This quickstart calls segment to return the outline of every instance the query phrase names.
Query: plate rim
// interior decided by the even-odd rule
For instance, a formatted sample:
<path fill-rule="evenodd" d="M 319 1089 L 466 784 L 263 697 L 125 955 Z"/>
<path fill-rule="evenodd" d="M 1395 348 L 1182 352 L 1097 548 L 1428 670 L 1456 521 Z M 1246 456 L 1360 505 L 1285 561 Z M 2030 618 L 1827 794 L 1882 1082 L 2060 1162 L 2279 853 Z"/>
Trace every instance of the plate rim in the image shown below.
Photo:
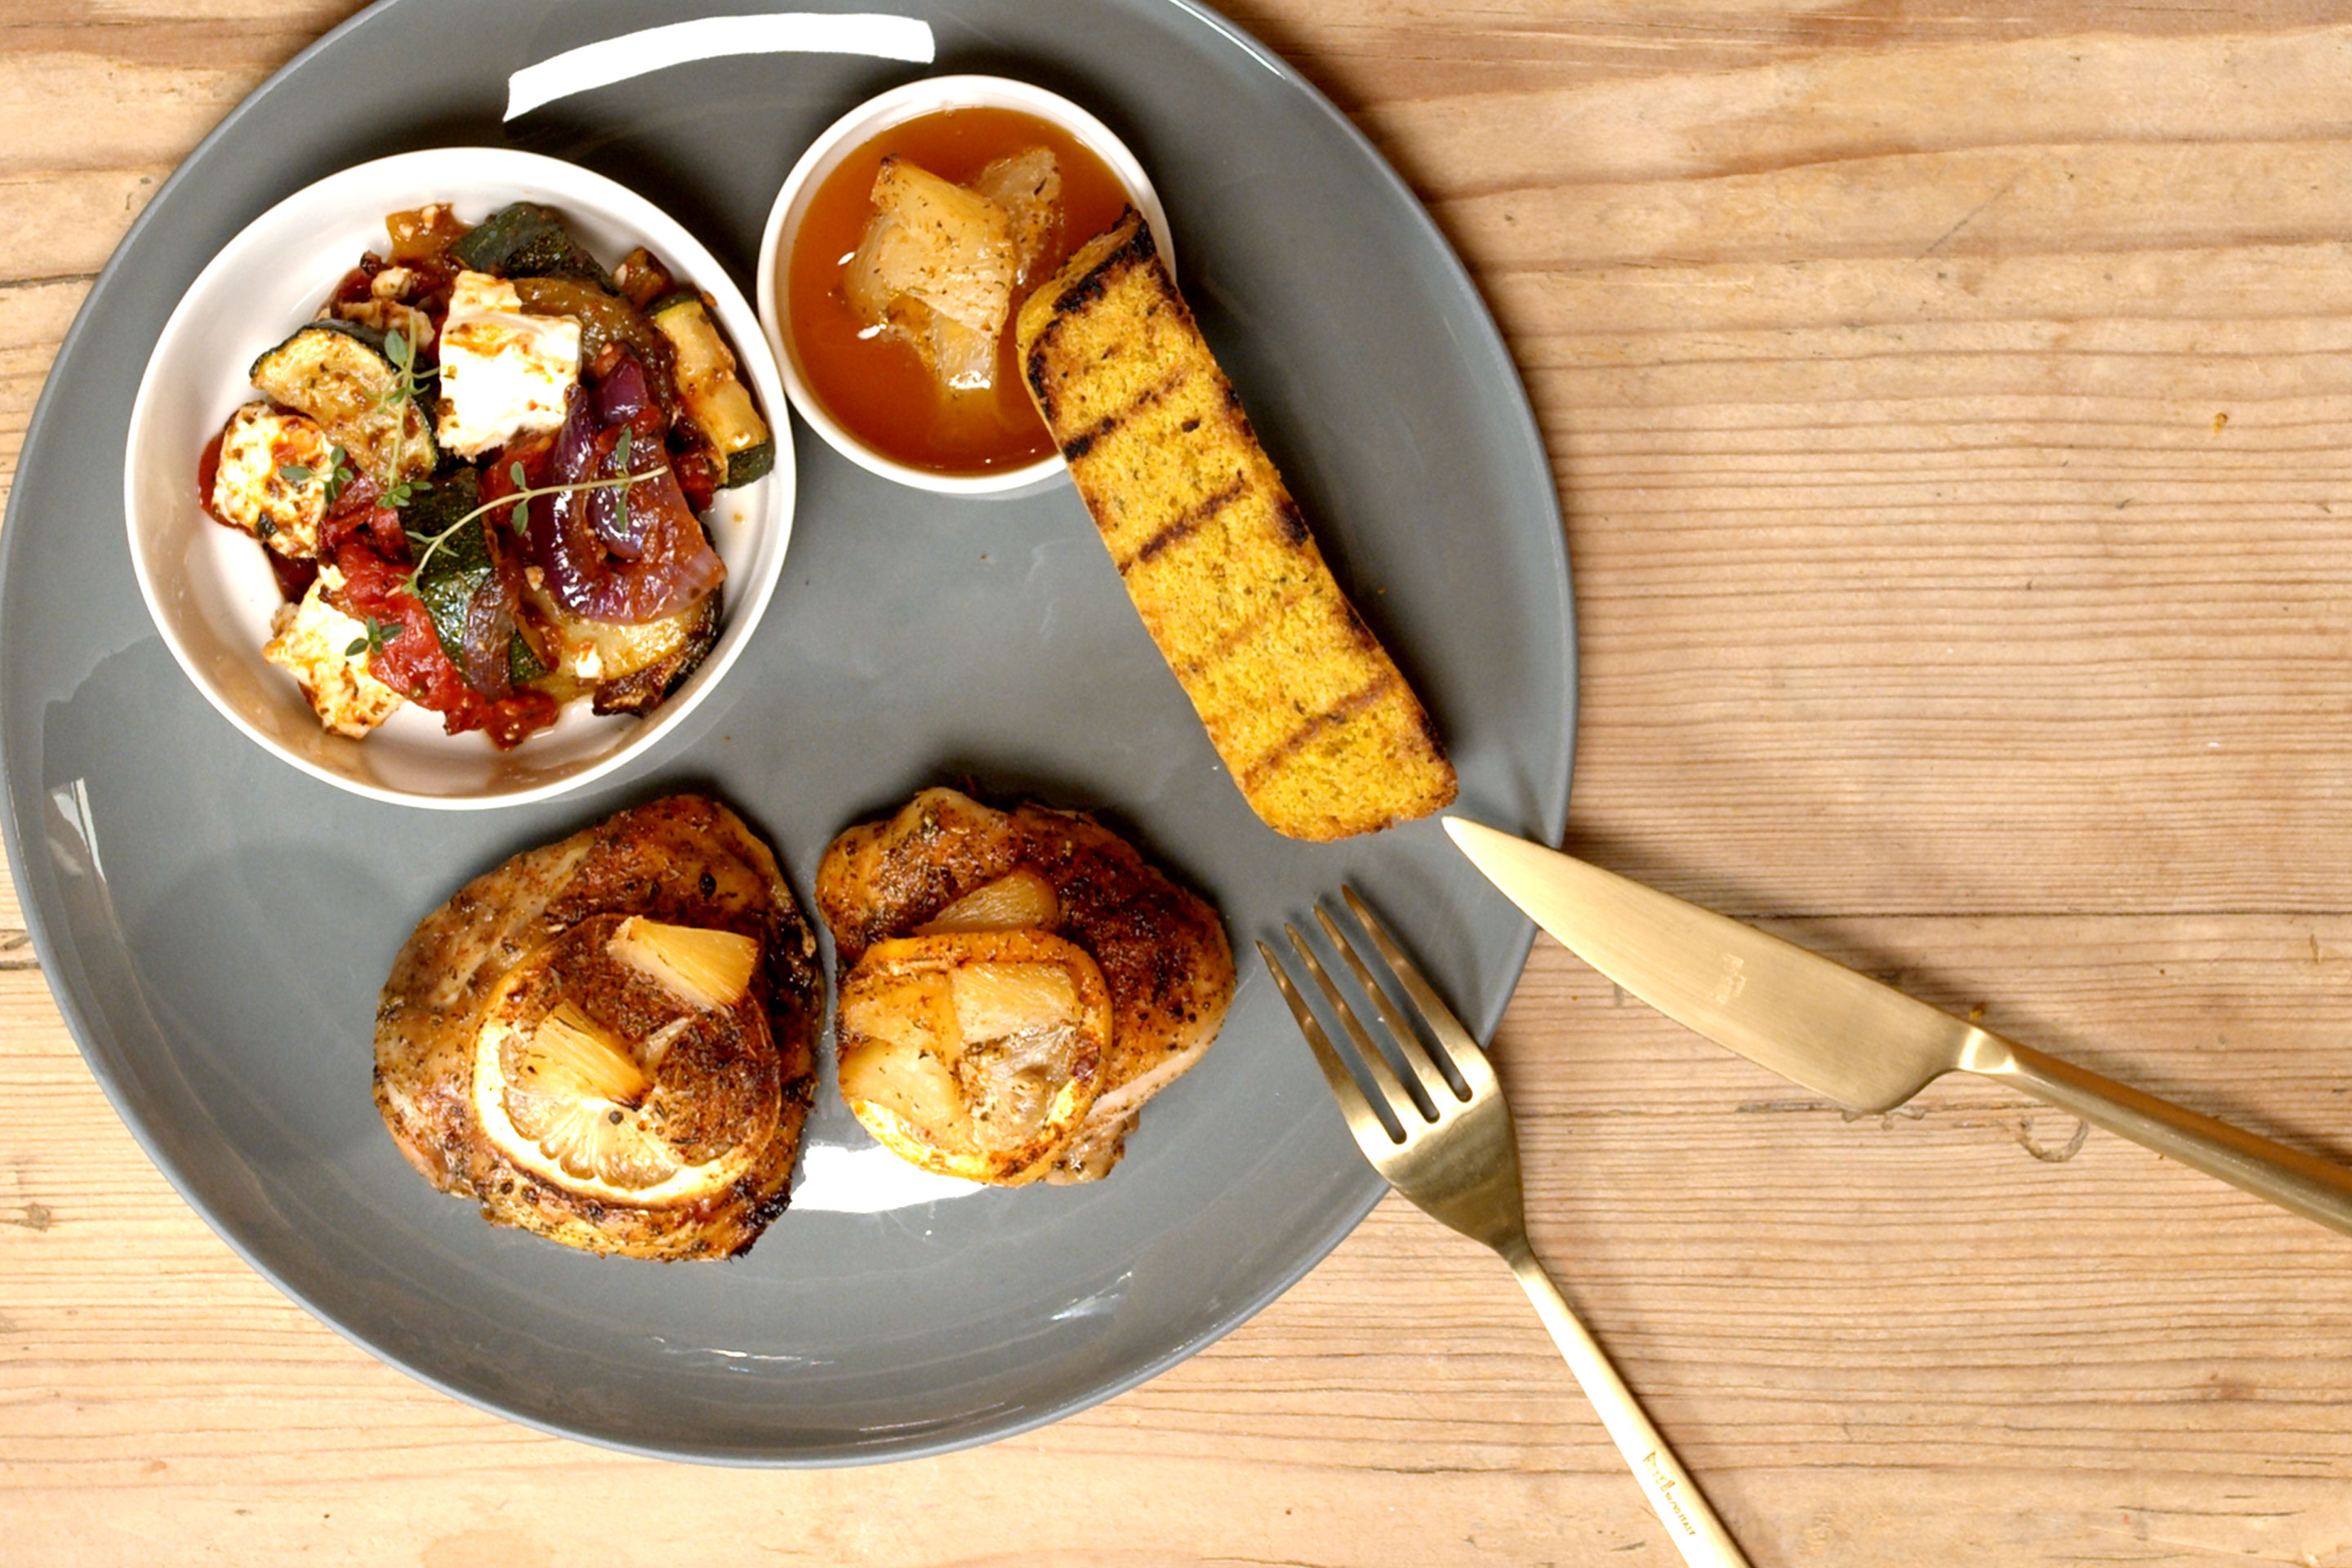
<path fill-rule="evenodd" d="M 18 784 L 36 803 L 44 798 L 37 780 L 20 781 L 21 760 L 8 741 L 22 720 L 0 681 L 0 832 L 41 974 L 82 1058 L 120 1121 L 179 1196 L 236 1256 L 281 1294 L 360 1351 L 462 1404 L 541 1433 L 632 1456 L 751 1469 L 843 1468 L 935 1457 L 1036 1430 L 1127 1393 L 1200 1352 L 1258 1314 L 1322 1263 L 1390 1190 L 1367 1163 L 1357 1205 L 1344 1205 L 1265 1286 L 1212 1314 L 1200 1331 L 1065 1399 L 947 1432 L 878 1444 L 749 1453 L 644 1443 L 543 1417 L 455 1384 L 392 1348 L 365 1339 L 262 1261 L 192 1187 L 144 1123 L 129 1114 L 124 1087 L 89 1044 L 101 1033 L 68 976 L 68 953 L 49 922 L 60 901 L 46 857 L 33 860 L 18 807 Z M 1350 144 L 1367 172 L 1397 199 L 1401 212 L 1450 263 L 1448 282 L 1490 335 L 1486 343 L 1501 359 L 1518 434 L 1550 473 L 1549 456 L 1522 374 L 1477 281 L 1420 197 L 1361 129 L 1303 74 L 1254 37 L 1197 0 L 1129 0 L 1137 9 L 1160 6 L 1184 16 L 1277 78 Z M 392 11 L 421 0 L 377 0 L 330 30 L 262 80 L 190 149 L 132 221 L 94 279 L 59 345 L 26 427 L 19 456 L 46 445 L 62 396 L 57 373 L 91 330 L 94 308 L 118 281 L 157 210 L 207 150 L 230 133 L 254 108 L 321 55 Z M 1534 805 L 1550 842 L 1565 834 L 1580 711 L 1578 620 L 1560 496 L 1555 477 L 1537 498 L 1553 526 L 1542 532 L 1546 585 L 1556 596 L 1565 702 L 1563 750 L 1547 758 Z M 1476 1037 L 1489 1039 L 1517 988 L 1534 943 L 1535 925 L 1521 915 L 1505 967 L 1512 979 L 1488 1008 L 1469 1021 Z M 12 485 L 0 535 L 0 613 L 17 592 L 26 546 L 18 519 L 24 486 Z"/>

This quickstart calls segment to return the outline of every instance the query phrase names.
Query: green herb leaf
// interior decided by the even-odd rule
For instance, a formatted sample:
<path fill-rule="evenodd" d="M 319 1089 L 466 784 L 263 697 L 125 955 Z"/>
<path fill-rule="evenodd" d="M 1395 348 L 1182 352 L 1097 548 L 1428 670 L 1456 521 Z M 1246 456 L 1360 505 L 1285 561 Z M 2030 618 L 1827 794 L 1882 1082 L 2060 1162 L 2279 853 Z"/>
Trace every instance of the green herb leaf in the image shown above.
<path fill-rule="evenodd" d="M 383 651 L 386 644 L 397 638 L 406 628 L 401 622 L 383 623 L 369 616 L 365 618 L 363 635 L 352 642 L 345 650 L 346 658 L 372 657 Z"/>
<path fill-rule="evenodd" d="M 278 478 L 292 485 L 307 484 L 314 476 L 314 470 L 307 466 L 297 464 L 280 464 L 276 471 Z"/>
<path fill-rule="evenodd" d="M 332 446 L 324 502 L 331 508 L 334 505 L 353 476 L 344 448 L 339 444 Z"/>

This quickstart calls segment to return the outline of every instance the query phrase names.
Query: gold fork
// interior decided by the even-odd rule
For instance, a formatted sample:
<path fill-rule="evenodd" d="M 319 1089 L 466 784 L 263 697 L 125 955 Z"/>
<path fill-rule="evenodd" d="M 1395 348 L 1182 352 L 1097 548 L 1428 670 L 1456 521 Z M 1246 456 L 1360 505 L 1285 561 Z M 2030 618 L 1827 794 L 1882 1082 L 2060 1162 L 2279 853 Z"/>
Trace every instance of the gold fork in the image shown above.
<path fill-rule="evenodd" d="M 1366 1094 L 1276 954 L 1263 941 L 1256 946 L 1309 1044 L 1358 1142 L 1371 1163 L 1404 1197 L 1446 1226 L 1497 1252 L 1508 1263 L 1685 1563 L 1708 1568 L 1748 1568 L 1748 1561 L 1536 1257 L 1528 1239 L 1515 1131 L 1501 1089 L 1486 1055 L 1352 889 L 1341 888 L 1346 903 L 1425 1026 L 1425 1035 L 1407 1026 L 1338 923 L 1318 906 L 1316 917 L 1376 1011 L 1413 1084 L 1408 1088 L 1295 927 L 1284 927 L 1290 942 L 1349 1039 L 1380 1099 L 1377 1106 Z"/>

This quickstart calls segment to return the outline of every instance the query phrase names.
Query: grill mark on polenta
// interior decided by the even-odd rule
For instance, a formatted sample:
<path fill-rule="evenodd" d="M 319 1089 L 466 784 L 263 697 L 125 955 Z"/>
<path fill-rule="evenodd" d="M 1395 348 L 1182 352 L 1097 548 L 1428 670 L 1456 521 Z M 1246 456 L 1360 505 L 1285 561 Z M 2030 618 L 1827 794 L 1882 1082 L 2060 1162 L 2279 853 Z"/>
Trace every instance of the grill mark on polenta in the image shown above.
<path fill-rule="evenodd" d="M 1251 764 L 1240 778 L 1244 788 L 1255 788 L 1305 749 L 1317 736 L 1362 713 L 1400 684 L 1401 678 L 1391 668 L 1383 668 L 1370 683 L 1299 725 L 1268 753 Z"/>
<path fill-rule="evenodd" d="M 1353 602 L 1342 596 L 1339 604 L 1342 624 L 1349 637 L 1360 647 L 1380 652 L 1385 657 L 1376 636 L 1362 617 Z"/>
<path fill-rule="evenodd" d="M 1052 341 L 1062 324 L 1062 319 L 1056 318 L 1044 328 L 1031 348 L 1025 362 L 1026 377 L 1034 399 L 1049 428 L 1059 423 L 1058 405 L 1049 383 L 1051 373 L 1048 360 Z"/>
<path fill-rule="evenodd" d="M 1129 238 L 1105 254 L 1090 269 L 1054 300 L 1051 317 L 1031 343 L 1025 363 L 1026 378 L 1048 426 L 1057 423 L 1056 403 L 1049 384 L 1053 374 L 1050 363 L 1054 342 L 1063 326 L 1114 287 L 1124 274 L 1154 259 L 1158 253 L 1149 225 L 1138 222 Z M 1123 209 L 1120 221 L 1124 223 L 1134 209 L 1130 206 Z"/>
<path fill-rule="evenodd" d="M 1444 742 L 1428 712 L 1423 709 L 1418 714 L 1418 725 L 1421 735 L 1433 754 L 1442 759 L 1448 756 Z"/>
<path fill-rule="evenodd" d="M 1312 536 L 1303 513 L 1295 500 L 1286 492 L 1280 496 L 1275 509 L 1276 519 L 1284 542 L 1294 548 L 1303 548 L 1311 542 Z"/>
<path fill-rule="evenodd" d="M 1218 641 L 1197 658 L 1181 659 L 1162 650 L 1182 679 L 1189 680 L 1202 677 L 1221 664 L 1240 655 L 1269 627 L 1277 622 L 1310 595 L 1304 587 L 1296 587 L 1293 591 L 1275 599 L 1258 613 L 1231 626 Z"/>
<path fill-rule="evenodd" d="M 1233 778 L 1267 824 L 1295 837 L 1331 840 L 1433 811 L 1454 797 L 1456 784 L 1430 717 L 1324 563 L 1307 520 L 1266 458 L 1237 391 L 1218 367 L 1181 295 L 1158 261 L 1124 268 L 1140 222 L 1131 218 L 1091 240 L 1060 279 L 1031 298 L 1018 324 L 1030 386 L 1058 443 L 1076 447 L 1069 469 L 1146 626 L 1192 700 Z M 1183 394 L 1171 400 L 1162 384 L 1179 365 L 1192 372 Z"/>
<path fill-rule="evenodd" d="M 1150 263 L 1159 254 L 1149 225 L 1139 221 L 1124 242 L 1109 250 L 1084 275 L 1055 298 L 1053 308 L 1057 318 L 1081 312 L 1089 304 L 1098 299 L 1118 280 L 1118 275 Z M 1123 209 L 1119 222 L 1124 223 L 1135 209 L 1130 205 Z"/>
<path fill-rule="evenodd" d="M 1082 458 L 1099 441 L 1116 433 L 1133 417 L 1180 391 L 1189 378 L 1189 371 L 1179 366 L 1169 377 L 1139 392 L 1125 407 L 1099 418 L 1093 426 L 1065 442 L 1060 448 L 1066 461 Z"/>
<path fill-rule="evenodd" d="M 1248 491 L 1246 477 L 1237 475 L 1230 483 L 1211 493 L 1148 538 L 1118 567 L 1122 576 L 1135 567 L 1146 563 L 1171 546 L 1187 537 Z"/>

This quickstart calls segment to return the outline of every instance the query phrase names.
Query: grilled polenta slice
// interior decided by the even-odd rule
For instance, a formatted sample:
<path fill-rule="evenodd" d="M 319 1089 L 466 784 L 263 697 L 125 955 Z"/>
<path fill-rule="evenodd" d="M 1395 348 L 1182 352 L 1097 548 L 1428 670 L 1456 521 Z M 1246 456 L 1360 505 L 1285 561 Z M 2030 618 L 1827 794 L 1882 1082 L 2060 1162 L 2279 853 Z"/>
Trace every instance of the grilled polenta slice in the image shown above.
<path fill-rule="evenodd" d="M 1025 380 L 1147 627 L 1193 703 L 1218 752 L 1255 812 L 1274 829 L 1297 838 L 1326 841 L 1388 826 L 1439 809 L 1455 798 L 1456 777 L 1422 704 L 1341 591 L 1158 254 L 1149 227 L 1132 208 L 1025 300 L 1016 323 Z"/>

